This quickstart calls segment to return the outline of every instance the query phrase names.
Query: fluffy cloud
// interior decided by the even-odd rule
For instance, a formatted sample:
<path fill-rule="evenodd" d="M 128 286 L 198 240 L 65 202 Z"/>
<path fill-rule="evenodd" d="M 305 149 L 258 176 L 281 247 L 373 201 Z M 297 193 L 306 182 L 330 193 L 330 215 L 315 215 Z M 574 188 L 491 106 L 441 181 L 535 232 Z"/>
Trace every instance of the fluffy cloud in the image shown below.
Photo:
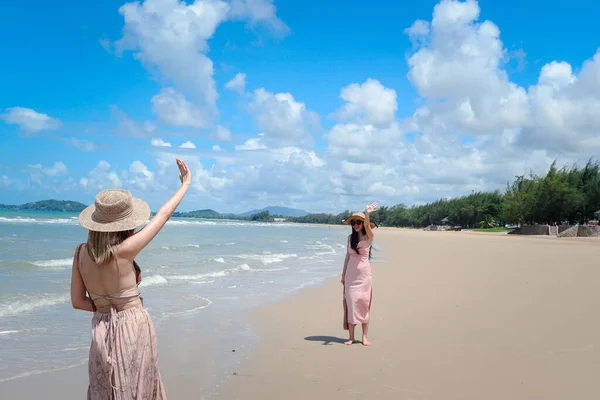
<path fill-rule="evenodd" d="M 273 0 L 232 0 L 231 2 L 230 17 L 249 20 L 251 24 L 255 25 L 260 23 L 264 23 L 276 32 L 280 34 L 285 34 L 290 31 L 286 24 L 276 16 L 276 9 L 273 3 Z"/>
<path fill-rule="evenodd" d="M 547 149 L 555 153 L 565 153 L 571 156 L 575 156 L 584 153 L 590 153 L 600 151 L 600 139 L 597 135 L 600 131 L 600 67 L 600 50 L 590 59 L 585 61 L 578 75 L 573 74 L 571 65 L 565 62 L 553 62 L 546 65 L 542 68 L 537 85 L 530 87 L 529 92 L 531 103 L 530 120 L 524 125 L 518 138 L 517 144 L 528 148 L 541 149 Z"/>
<path fill-rule="evenodd" d="M 151 146 L 158 147 L 170 147 L 172 146 L 171 143 L 163 141 L 161 138 L 153 138 L 151 141 Z"/>
<path fill-rule="evenodd" d="M 70 143 L 75 147 L 80 149 L 84 152 L 88 152 L 96 150 L 94 144 L 88 141 L 79 139 L 74 137 L 72 137 Z"/>
<path fill-rule="evenodd" d="M 219 114 L 216 105 L 217 93 L 213 77 L 214 69 L 212 61 L 206 54 L 208 50 L 208 39 L 212 37 L 220 24 L 229 19 L 249 20 L 253 24 L 263 23 L 280 31 L 286 26 L 276 17 L 274 4 L 267 0 L 235 0 L 230 3 L 219 0 L 196 0 L 190 4 L 177 0 L 146 0 L 142 2 L 129 2 L 120 7 L 119 11 L 124 19 L 123 37 L 114 44 L 118 53 L 129 50 L 133 51 L 136 58 L 152 73 L 159 72 L 165 81 L 175 86 L 179 92 L 169 89 L 153 98 L 155 111 L 164 122 L 178 126 L 204 127 Z M 174 115 L 169 112 L 175 111 Z"/>
<path fill-rule="evenodd" d="M 232 136 L 230 131 L 226 127 L 219 125 L 218 124 L 216 131 L 214 135 L 218 140 L 228 142 L 226 141 L 230 141 Z"/>
<path fill-rule="evenodd" d="M 152 98 L 152 111 L 158 116 L 159 121 L 173 126 L 203 128 L 209 125 L 210 115 L 204 115 L 204 111 L 200 108 L 195 106 L 185 98 L 183 94 L 171 88 L 166 88 L 161 90 L 160 94 L 156 95 Z"/>
<path fill-rule="evenodd" d="M 395 113 L 397 109 L 397 96 L 395 90 L 384 87 L 379 81 L 370 78 L 361 85 L 357 84 L 351 84 L 341 90 L 341 97 L 346 103 L 337 113 L 340 118 L 360 118 L 371 124 L 382 125 L 386 125 L 395 121 Z"/>
<path fill-rule="evenodd" d="M 68 169 L 64 163 L 60 161 L 54 163 L 54 165 L 50 167 L 44 167 L 40 164 L 28 165 L 28 171 L 29 177 L 31 181 L 39 185 L 44 185 L 43 178 L 46 177 L 50 177 L 52 178 L 67 175 Z"/>
<path fill-rule="evenodd" d="M 129 170 L 129 178 L 128 183 L 142 190 L 147 190 L 153 185 L 154 181 L 154 175 L 141 161 L 137 160 L 130 165 Z"/>
<path fill-rule="evenodd" d="M 234 91 L 240 94 L 243 94 L 245 90 L 246 82 L 246 74 L 240 73 L 238 73 L 234 78 L 225 84 L 225 87 L 230 90 Z"/>
<path fill-rule="evenodd" d="M 21 130 L 27 134 L 31 134 L 46 130 L 55 130 L 61 126 L 61 122 L 57 119 L 51 117 L 46 114 L 36 112 L 35 110 L 29 108 L 19 107 L 13 107 L 5 110 L 5 113 L 0 115 L 0 119 L 4 120 L 6 123 L 18 125 Z"/>
<path fill-rule="evenodd" d="M 196 145 L 190 141 L 186 141 L 186 142 L 180 145 L 179 147 L 182 148 L 191 149 L 195 149 L 196 147 Z"/>
<path fill-rule="evenodd" d="M 94 169 L 91 170 L 86 177 L 82 177 L 79 182 L 82 188 L 89 191 L 99 191 L 110 188 L 119 188 L 123 186 L 122 180 L 121 180 L 116 172 L 111 170 L 111 166 L 106 160 L 101 160 Z"/>
<path fill-rule="evenodd" d="M 304 146 L 310 146 L 312 142 L 310 135 L 310 127 L 318 125 L 319 118 L 315 112 L 308 111 L 304 103 L 297 102 L 290 93 L 279 93 L 275 94 L 260 88 L 254 92 L 253 99 L 248 107 L 250 112 L 254 118 L 258 127 L 264 134 L 264 140 L 272 146 L 285 146 L 289 145 Z"/>
<path fill-rule="evenodd" d="M 148 121 L 140 124 L 132 119 L 125 113 L 114 106 L 112 112 L 113 119 L 116 119 L 117 123 L 115 131 L 117 135 L 122 136 L 140 138 L 147 138 L 154 134 L 156 130 L 156 126 L 152 123 Z"/>
<path fill-rule="evenodd" d="M 260 138 L 251 138 L 247 140 L 241 145 L 236 145 L 235 148 L 237 150 L 243 151 L 262 150 L 268 148 L 263 144 L 262 143 Z"/>
<path fill-rule="evenodd" d="M 470 135 L 485 135 L 494 130 L 516 128 L 521 126 L 527 121 L 529 114 L 527 91 L 510 81 L 506 72 L 502 67 L 506 52 L 500 39 L 500 29 L 491 21 L 478 22 L 480 10 L 476 1 L 470 0 L 463 2 L 451 0 L 444 0 L 434 7 L 433 20 L 426 30 L 424 21 L 418 21 L 407 31 L 413 40 L 418 42 L 417 51 L 407 60 L 410 68 L 408 77 L 419 93 L 426 101 L 426 105 L 418 109 L 414 116 L 415 129 L 430 133 L 438 133 L 443 130 L 458 130 Z"/>

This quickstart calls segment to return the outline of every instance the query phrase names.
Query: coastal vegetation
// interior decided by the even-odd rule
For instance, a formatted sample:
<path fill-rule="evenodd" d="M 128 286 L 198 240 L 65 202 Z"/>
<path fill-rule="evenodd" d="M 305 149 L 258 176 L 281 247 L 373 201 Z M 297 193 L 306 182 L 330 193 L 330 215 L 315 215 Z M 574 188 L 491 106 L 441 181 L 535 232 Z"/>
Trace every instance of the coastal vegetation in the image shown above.
<path fill-rule="evenodd" d="M 371 220 L 381 226 L 408 227 L 424 227 L 434 224 L 460 226 L 464 228 L 479 228 L 490 229 L 507 225 L 577 223 L 582 224 L 597 218 L 595 214 L 600 208 L 600 164 L 594 160 L 590 160 L 582 167 L 576 164 L 558 168 L 555 161 L 545 175 L 530 174 L 516 177 L 512 182 L 508 183 L 504 191 L 475 192 L 464 196 L 448 199 L 440 199 L 426 204 L 409 206 L 401 203 L 390 207 L 383 206 L 371 214 Z M 351 211 L 346 211 L 338 215 L 322 214 L 310 214 L 301 218 L 290 218 L 291 221 L 307 223 L 320 223 L 339 224 Z"/>

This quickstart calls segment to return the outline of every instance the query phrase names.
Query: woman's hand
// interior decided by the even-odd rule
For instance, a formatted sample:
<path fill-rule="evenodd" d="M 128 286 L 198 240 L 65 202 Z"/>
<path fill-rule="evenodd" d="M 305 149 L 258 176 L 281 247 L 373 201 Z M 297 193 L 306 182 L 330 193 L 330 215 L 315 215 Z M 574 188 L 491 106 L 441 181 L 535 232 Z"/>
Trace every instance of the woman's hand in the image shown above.
<path fill-rule="evenodd" d="M 180 176 L 179 177 L 182 184 L 185 184 L 190 185 L 191 183 L 191 173 L 186 163 L 180 159 L 178 157 L 176 160 L 177 165 L 179 169 Z"/>
<path fill-rule="evenodd" d="M 341 281 L 342 285 L 346 284 L 345 283 L 344 277 L 342 274 Z"/>
<path fill-rule="evenodd" d="M 377 202 L 373 202 L 372 204 L 367 204 L 365 210 L 365 214 L 369 214 L 376 210 L 378 206 Z"/>

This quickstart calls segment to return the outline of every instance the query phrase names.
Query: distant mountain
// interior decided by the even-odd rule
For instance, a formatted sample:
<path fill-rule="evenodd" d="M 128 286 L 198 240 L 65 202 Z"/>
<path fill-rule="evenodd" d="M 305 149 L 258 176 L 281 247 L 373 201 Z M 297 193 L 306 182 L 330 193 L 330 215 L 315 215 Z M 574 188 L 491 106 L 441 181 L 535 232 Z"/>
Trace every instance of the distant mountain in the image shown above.
<path fill-rule="evenodd" d="M 45 200 L 43 201 L 32 202 L 20 205 L 8 205 L 0 204 L 0 208 L 8 209 L 23 210 L 52 211 L 73 212 L 80 212 L 88 206 L 79 202 L 73 201 L 51 200 Z"/>
<path fill-rule="evenodd" d="M 264 208 L 259 210 L 254 210 L 238 215 L 244 217 L 248 217 L 254 214 L 261 213 L 259 212 L 269 211 L 270 215 L 274 216 L 295 217 L 302 217 L 308 215 L 309 213 L 303 210 L 284 207 L 272 206 L 268 206 Z"/>

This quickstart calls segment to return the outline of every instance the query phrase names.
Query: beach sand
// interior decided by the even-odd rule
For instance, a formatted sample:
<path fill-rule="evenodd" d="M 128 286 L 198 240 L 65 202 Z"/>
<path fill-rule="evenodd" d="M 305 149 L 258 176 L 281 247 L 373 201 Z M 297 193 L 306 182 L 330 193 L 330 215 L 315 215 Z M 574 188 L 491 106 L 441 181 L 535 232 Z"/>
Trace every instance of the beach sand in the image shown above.
<path fill-rule="evenodd" d="M 307 289 L 280 303 L 260 307 L 251 315 L 263 338 L 218 393 L 217 399 L 410 399 L 471 400 L 600 399 L 600 381 L 596 376 L 600 368 L 600 292 L 599 241 L 463 232 L 428 232 L 409 230 L 378 229 L 375 242 L 383 249 L 374 255 L 385 259 L 372 264 L 374 282 L 370 338 L 372 347 L 355 344 L 349 347 L 342 344 L 348 333 L 342 329 L 342 288 L 338 277 L 319 287 Z"/>
<path fill-rule="evenodd" d="M 231 349 L 218 345 L 219 331 L 246 328 L 247 320 L 231 321 L 216 327 L 214 337 L 196 337 L 192 320 L 178 323 L 169 333 L 158 338 L 161 370 L 169 399 L 378 399 L 445 400 L 600 399 L 600 381 L 596 376 L 600 368 L 600 268 L 598 263 L 600 239 L 533 237 L 465 232 L 433 232 L 383 228 L 376 230 L 376 245 L 382 249 L 374 253 L 373 272 L 373 296 L 370 339 L 372 347 L 342 345 L 348 334 L 342 328 L 342 286 L 337 277 L 320 286 L 298 291 L 281 302 L 265 305 L 251 311 L 249 319 L 261 337 L 259 344 L 245 351 L 233 353 L 232 349 L 243 349 L 246 343 L 234 343 Z M 82 399 L 87 391 L 87 366 L 0 383 L 0 399 Z M 226 382 L 220 385 L 222 360 L 238 357 L 242 362 L 233 367 Z M 216 386 L 217 394 L 206 389 Z"/>

